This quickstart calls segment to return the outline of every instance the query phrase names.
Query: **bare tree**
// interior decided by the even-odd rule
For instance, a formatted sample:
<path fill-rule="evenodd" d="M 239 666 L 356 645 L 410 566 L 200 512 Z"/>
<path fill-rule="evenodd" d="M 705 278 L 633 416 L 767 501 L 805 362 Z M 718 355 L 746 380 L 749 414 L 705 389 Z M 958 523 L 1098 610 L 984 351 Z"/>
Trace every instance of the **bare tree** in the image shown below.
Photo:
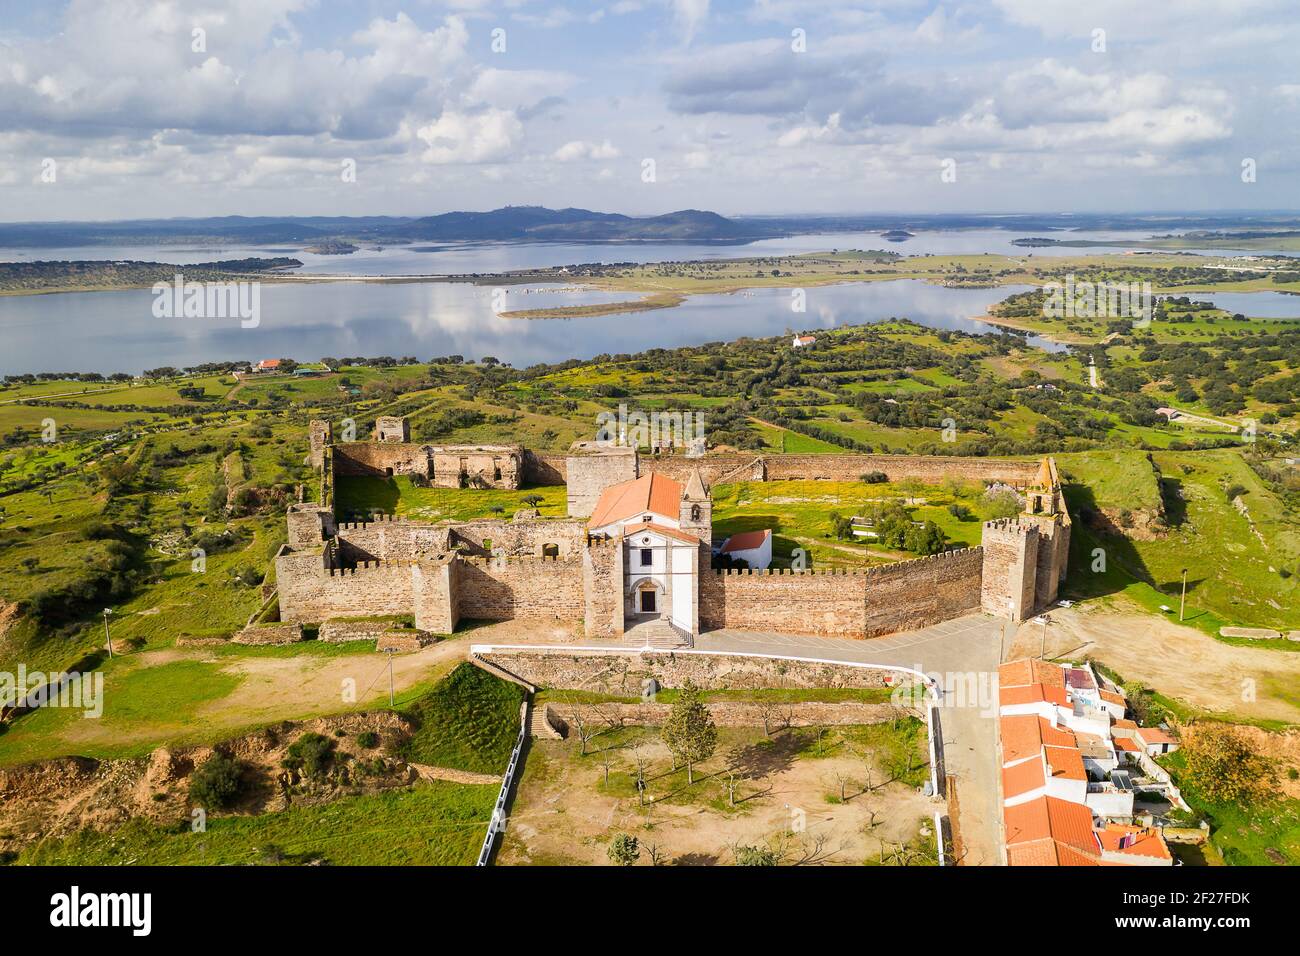
<path fill-rule="evenodd" d="M 587 744 L 599 733 L 599 729 L 589 721 L 580 709 L 576 709 L 568 716 L 568 720 L 580 742 L 580 751 L 582 756 L 587 756 Z"/>

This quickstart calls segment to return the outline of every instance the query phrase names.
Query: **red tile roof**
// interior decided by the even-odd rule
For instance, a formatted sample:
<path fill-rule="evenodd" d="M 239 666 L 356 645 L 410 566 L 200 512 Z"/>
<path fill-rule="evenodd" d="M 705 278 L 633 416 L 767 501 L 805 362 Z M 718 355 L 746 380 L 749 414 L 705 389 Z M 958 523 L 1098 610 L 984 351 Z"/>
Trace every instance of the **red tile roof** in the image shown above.
<path fill-rule="evenodd" d="M 1038 683 L 1034 684 L 1008 687 L 1001 687 L 999 692 L 1000 706 L 1006 706 L 1044 702 L 1048 702 L 1060 706 L 1067 706 L 1069 702 L 1065 689 L 1061 687 L 1049 687 Z"/>
<path fill-rule="evenodd" d="M 1073 747 L 1048 746 L 1044 748 L 1044 753 L 1051 775 L 1055 779 L 1063 779 L 1087 782 L 1087 774 L 1079 750 Z"/>
<path fill-rule="evenodd" d="M 724 554 L 760 548 L 771 535 L 771 529 L 766 529 L 758 531 L 743 532 L 729 537 L 724 543 L 721 550 Z"/>
<path fill-rule="evenodd" d="M 668 518 L 675 522 L 680 519 L 680 503 L 683 493 L 682 484 L 657 473 L 652 473 L 636 479 L 611 486 L 601 494 L 588 525 L 589 528 L 597 528 L 644 514 L 653 514 Z"/>
<path fill-rule="evenodd" d="M 1000 729 L 1004 763 L 1013 763 L 1026 758 L 1039 755 L 1044 744 L 1067 747 L 1076 745 L 1075 734 L 1063 727 L 1053 727 L 1049 721 L 1035 714 L 1005 716 L 1000 718 Z"/>
<path fill-rule="evenodd" d="M 1036 659 L 1022 659 L 999 665 L 999 683 L 1001 687 L 1008 687 L 1035 684 L 1043 684 L 1055 687 L 1064 687 L 1064 672 L 1059 666 Z"/>
<path fill-rule="evenodd" d="M 1013 847 L 1008 847 L 1008 863 L 1012 866 L 1099 866 L 1099 860 L 1064 843 L 1048 839 L 1035 841 L 1019 844 Z"/>
<path fill-rule="evenodd" d="M 1165 743 L 1170 744 L 1176 744 L 1179 742 L 1177 738 L 1171 735 L 1166 731 L 1157 727 L 1140 727 L 1137 732 L 1138 736 L 1144 744 L 1148 745 Z"/>
<path fill-rule="evenodd" d="M 1094 834 L 1092 813 L 1085 805 L 1043 795 L 1035 800 L 1005 808 L 1006 840 L 1008 846 L 1045 839 L 1055 840 L 1085 852 L 1097 853 L 1099 848 L 1098 839 Z"/>
<path fill-rule="evenodd" d="M 1004 799 L 1009 799 L 1029 793 L 1041 788 L 1045 785 L 1044 769 L 1041 759 L 1031 759 L 1019 764 L 1004 768 L 1002 772 Z"/>

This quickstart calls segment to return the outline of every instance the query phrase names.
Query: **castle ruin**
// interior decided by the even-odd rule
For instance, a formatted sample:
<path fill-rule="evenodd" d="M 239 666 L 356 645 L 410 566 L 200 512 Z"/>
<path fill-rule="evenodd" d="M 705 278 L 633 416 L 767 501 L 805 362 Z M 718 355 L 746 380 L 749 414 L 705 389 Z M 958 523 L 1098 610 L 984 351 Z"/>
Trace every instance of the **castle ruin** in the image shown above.
<path fill-rule="evenodd" d="M 633 448 L 577 442 L 566 456 L 536 454 L 517 445 L 447 446 L 412 443 L 405 418 L 380 418 L 371 442 L 335 442 L 330 422 L 310 423 L 311 463 L 321 471 L 322 501 L 289 506 L 286 541 L 275 560 L 281 620 L 298 624 L 381 616 L 413 616 L 417 629 L 450 634 L 463 619 L 581 623 L 588 639 L 607 639 L 633 635 L 657 644 L 683 644 L 704 630 L 725 629 L 865 638 L 928 625 L 977 610 L 1018 622 L 1054 602 L 1066 572 L 1070 527 L 1055 463 L 911 456 L 839 455 L 711 455 L 701 458 L 642 456 Z M 951 476 L 1012 484 L 1025 490 L 1022 514 L 984 524 L 981 546 L 860 570 L 712 570 L 711 486 L 721 480 L 854 479 L 869 471 L 934 481 Z M 567 517 L 546 519 L 526 510 L 509 519 L 427 522 L 377 515 L 366 521 L 340 521 L 333 508 L 332 489 L 337 475 L 409 476 L 439 487 L 517 489 L 531 485 L 567 485 Z"/>

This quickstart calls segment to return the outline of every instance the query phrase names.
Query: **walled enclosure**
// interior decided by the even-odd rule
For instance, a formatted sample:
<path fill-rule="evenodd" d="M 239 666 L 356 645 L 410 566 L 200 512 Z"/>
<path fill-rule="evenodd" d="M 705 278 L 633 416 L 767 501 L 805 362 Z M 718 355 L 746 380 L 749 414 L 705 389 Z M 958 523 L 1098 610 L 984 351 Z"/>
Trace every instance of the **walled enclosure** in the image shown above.
<path fill-rule="evenodd" d="M 327 474 L 418 474 L 440 484 L 452 473 L 458 486 L 469 483 L 462 468 L 477 468 L 480 487 L 515 487 L 528 478 L 567 477 L 569 519 L 526 517 L 435 524 L 388 518 L 356 523 L 337 523 L 329 507 L 307 503 L 292 505 L 287 516 L 288 542 L 275 559 L 282 621 L 301 623 L 364 617 L 413 615 L 418 629 L 449 634 L 461 619 L 580 622 L 588 638 L 618 638 L 625 632 L 624 573 L 621 541 L 589 539 L 584 519 L 605 487 L 651 472 L 684 477 L 696 466 L 716 480 L 856 479 L 870 471 L 936 482 L 953 474 L 1027 487 L 1028 507 L 1019 517 L 985 524 L 982 547 L 855 571 L 712 571 L 703 552 L 696 582 L 700 630 L 725 629 L 864 638 L 927 626 L 978 609 L 1020 621 L 1054 599 L 1065 572 L 1070 529 L 1054 463 L 910 456 L 836 455 L 661 457 L 639 459 L 635 449 L 579 443 L 562 459 L 510 446 L 441 447 L 410 444 L 404 419 L 383 419 L 374 442 L 333 444 L 329 422 L 311 423 L 312 461 L 319 459 Z"/>

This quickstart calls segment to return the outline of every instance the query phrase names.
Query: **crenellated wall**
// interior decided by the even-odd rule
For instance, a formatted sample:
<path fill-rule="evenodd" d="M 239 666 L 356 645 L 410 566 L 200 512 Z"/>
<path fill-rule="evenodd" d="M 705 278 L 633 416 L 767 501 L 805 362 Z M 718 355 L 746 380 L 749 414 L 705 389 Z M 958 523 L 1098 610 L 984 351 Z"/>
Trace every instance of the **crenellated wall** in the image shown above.
<path fill-rule="evenodd" d="M 849 571 L 702 571 L 700 579 L 700 618 L 702 630 L 719 628 L 842 637 L 862 638 L 927 626 L 979 608 L 982 567 L 982 549 L 975 548 L 866 569 Z"/>
<path fill-rule="evenodd" d="M 579 622 L 585 617 L 582 557 L 576 555 L 570 558 L 511 557 L 486 559 L 468 558 L 456 560 L 455 591 L 460 617 L 483 620 L 557 620 Z"/>

